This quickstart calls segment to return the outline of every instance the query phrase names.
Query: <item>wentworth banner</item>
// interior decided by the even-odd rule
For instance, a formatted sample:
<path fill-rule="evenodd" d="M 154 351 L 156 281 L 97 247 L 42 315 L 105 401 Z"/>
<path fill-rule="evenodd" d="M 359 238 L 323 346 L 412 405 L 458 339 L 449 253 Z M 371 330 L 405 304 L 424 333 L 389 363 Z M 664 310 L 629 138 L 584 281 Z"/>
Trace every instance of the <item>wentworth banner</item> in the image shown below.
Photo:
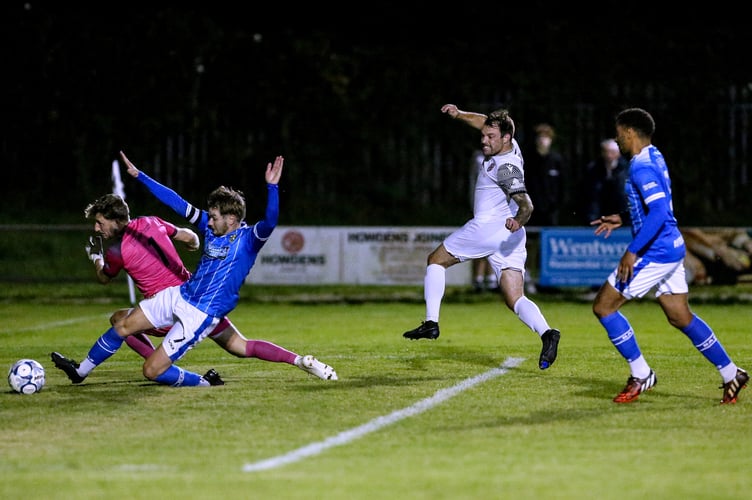
<path fill-rule="evenodd" d="M 593 228 L 542 228 L 540 234 L 540 266 L 539 285 L 555 287 L 574 286 L 597 286 L 602 284 L 610 272 L 614 269 L 631 239 L 631 230 L 622 228 L 613 232 L 609 237 L 595 236 Z"/>

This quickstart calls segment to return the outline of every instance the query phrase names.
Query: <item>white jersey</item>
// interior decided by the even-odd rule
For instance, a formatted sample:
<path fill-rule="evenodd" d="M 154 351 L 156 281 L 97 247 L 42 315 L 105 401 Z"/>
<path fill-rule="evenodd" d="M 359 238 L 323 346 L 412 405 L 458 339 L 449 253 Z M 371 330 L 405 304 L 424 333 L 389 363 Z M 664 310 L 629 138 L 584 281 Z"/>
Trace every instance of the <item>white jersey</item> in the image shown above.
<path fill-rule="evenodd" d="M 515 216 L 519 207 L 512 199 L 510 195 L 526 191 L 524 183 L 524 163 L 517 140 L 513 139 L 513 150 L 485 159 L 479 166 L 475 186 L 473 211 L 475 220 L 483 221 L 500 220 L 505 222 L 507 218 Z"/>
<path fill-rule="evenodd" d="M 474 217 L 459 229 L 455 231 L 444 240 L 443 244 L 447 251 L 462 262 L 474 258 L 488 257 L 497 277 L 501 274 L 502 269 L 513 268 L 524 272 L 526 257 L 526 232 L 524 227 L 512 234 L 505 226 L 506 219 L 517 214 L 518 206 L 511 198 L 513 194 L 526 192 L 524 181 L 523 158 L 516 140 L 513 140 L 513 150 L 486 159 L 479 165 L 474 195 Z"/>

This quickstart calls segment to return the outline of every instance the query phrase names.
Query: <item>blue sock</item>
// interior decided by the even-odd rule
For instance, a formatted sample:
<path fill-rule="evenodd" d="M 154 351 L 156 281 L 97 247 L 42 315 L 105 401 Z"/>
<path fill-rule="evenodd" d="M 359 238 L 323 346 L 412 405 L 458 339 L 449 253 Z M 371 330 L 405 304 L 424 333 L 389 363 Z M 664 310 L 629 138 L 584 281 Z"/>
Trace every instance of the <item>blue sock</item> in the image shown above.
<path fill-rule="evenodd" d="M 184 386 L 200 386 L 203 379 L 202 376 L 196 373 L 185 370 L 172 364 L 166 371 L 153 380 L 158 383 L 175 387 Z"/>
<path fill-rule="evenodd" d="M 605 329 L 610 340 L 619 352 L 628 362 L 632 362 L 641 356 L 641 352 L 634 335 L 634 331 L 626 318 L 618 311 L 610 315 L 599 320 Z"/>
<path fill-rule="evenodd" d="M 115 331 L 114 327 L 112 327 L 103 334 L 100 337 L 91 348 L 87 356 L 88 359 L 95 365 L 99 365 L 114 354 L 120 347 L 124 341 Z"/>
<path fill-rule="evenodd" d="M 692 342 L 696 349 L 709 361 L 714 364 L 718 370 L 731 363 L 731 359 L 727 354 L 724 348 L 710 327 L 702 319 L 693 314 L 693 319 L 687 327 L 681 330 Z"/>

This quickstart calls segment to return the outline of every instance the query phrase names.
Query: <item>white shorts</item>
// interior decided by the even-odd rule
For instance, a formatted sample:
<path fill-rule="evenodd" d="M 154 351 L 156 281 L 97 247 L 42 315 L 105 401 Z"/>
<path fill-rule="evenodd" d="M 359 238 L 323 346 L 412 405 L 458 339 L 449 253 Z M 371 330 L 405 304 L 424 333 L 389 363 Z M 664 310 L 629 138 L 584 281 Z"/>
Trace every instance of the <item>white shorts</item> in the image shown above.
<path fill-rule="evenodd" d="M 504 221 L 481 222 L 475 219 L 471 219 L 459 229 L 450 234 L 443 242 L 445 249 L 453 256 L 457 258 L 462 262 L 472 259 L 487 257 L 498 279 L 503 269 L 509 268 L 518 270 L 524 273 L 526 264 L 526 233 L 524 227 L 513 233 L 506 229 Z"/>
<path fill-rule="evenodd" d="M 661 263 L 649 262 L 645 264 L 641 258 L 636 261 L 634 268 L 634 274 L 632 279 L 628 284 L 616 283 L 617 268 L 609 275 L 608 282 L 626 298 L 629 299 L 642 297 L 655 286 L 655 298 L 665 294 L 677 294 L 688 293 L 688 287 L 683 260 L 671 263 Z"/>
<path fill-rule="evenodd" d="M 162 341 L 162 345 L 172 361 L 177 361 L 187 352 L 209 335 L 221 319 L 206 314 L 184 300 L 180 292 L 180 286 L 174 286 L 165 289 L 148 299 L 142 300 L 139 305 L 147 319 L 155 328 L 172 326 Z"/>

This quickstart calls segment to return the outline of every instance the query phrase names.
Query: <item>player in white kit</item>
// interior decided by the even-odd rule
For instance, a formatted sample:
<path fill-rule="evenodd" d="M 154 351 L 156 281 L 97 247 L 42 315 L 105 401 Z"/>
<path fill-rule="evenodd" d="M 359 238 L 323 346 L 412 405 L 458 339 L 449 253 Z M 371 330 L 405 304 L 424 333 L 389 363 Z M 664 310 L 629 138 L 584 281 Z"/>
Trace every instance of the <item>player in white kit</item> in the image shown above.
<path fill-rule="evenodd" d="M 539 369 L 547 369 L 556 359 L 560 334 L 559 330 L 550 327 L 537 305 L 524 295 L 524 277 L 526 262 L 526 232 L 524 227 L 533 212 L 533 203 L 527 193 L 524 180 L 524 163 L 519 146 L 514 138 L 515 130 L 514 122 L 505 109 L 496 110 L 489 115 L 462 111 L 452 104 L 442 106 L 442 112 L 481 131 L 481 147 L 485 160 L 480 164 L 474 194 L 474 217 L 459 229 L 448 236 L 428 257 L 424 285 L 424 295 L 426 303 L 426 317 L 420 326 L 403 334 L 408 339 L 437 339 L 440 335 L 438 322 L 441 303 L 445 291 L 446 269 L 454 265 L 468 260 L 487 257 L 497 279 L 505 303 L 528 327 L 539 335 L 542 341 L 542 348 L 539 359 Z"/>

